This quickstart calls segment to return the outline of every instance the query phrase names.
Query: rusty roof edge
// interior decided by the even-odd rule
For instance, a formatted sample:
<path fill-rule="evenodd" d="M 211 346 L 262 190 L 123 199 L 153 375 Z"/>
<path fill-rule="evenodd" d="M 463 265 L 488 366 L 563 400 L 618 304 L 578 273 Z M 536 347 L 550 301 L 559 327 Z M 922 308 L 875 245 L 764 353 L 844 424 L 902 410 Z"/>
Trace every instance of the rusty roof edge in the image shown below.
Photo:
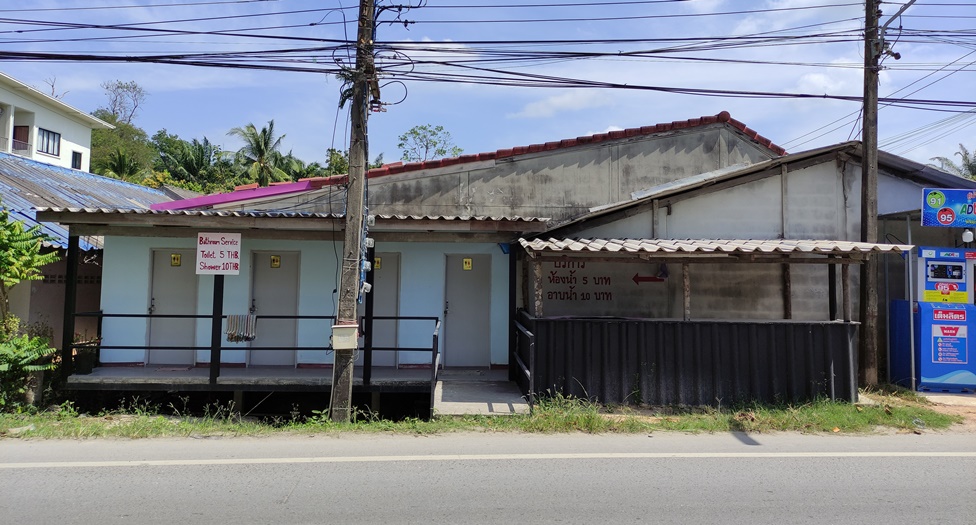
<path fill-rule="evenodd" d="M 841 240 L 789 239 L 784 240 L 768 239 L 555 239 L 531 239 L 521 238 L 517 241 L 526 250 L 536 252 L 570 252 L 574 253 L 595 252 L 617 252 L 621 251 L 662 254 L 694 254 L 737 253 L 780 254 L 785 255 L 798 254 L 836 255 L 872 253 L 903 253 L 911 251 L 915 246 L 904 244 L 872 243 Z"/>

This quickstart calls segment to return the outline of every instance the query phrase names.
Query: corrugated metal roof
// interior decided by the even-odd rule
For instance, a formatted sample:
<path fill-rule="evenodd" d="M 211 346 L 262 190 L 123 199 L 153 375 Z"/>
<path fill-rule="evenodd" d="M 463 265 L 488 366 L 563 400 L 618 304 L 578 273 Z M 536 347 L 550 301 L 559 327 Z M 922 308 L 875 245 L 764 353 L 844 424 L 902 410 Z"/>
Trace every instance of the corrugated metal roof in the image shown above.
<path fill-rule="evenodd" d="M 458 216 L 436 215 L 438 216 L 426 215 L 421 216 L 415 215 L 375 215 L 376 218 L 387 220 L 391 219 L 402 220 L 439 220 L 450 221 L 454 220 L 461 221 L 496 221 L 519 222 L 546 222 L 550 220 L 549 218 L 523 217 L 519 216 L 506 217 L 508 216 Z"/>
<path fill-rule="evenodd" d="M 166 210 L 132 209 L 57 207 L 37 208 L 37 211 L 50 212 L 66 212 L 84 214 L 94 214 L 117 215 L 131 214 L 161 216 L 235 217 L 256 218 L 305 218 L 336 219 L 343 218 L 345 214 L 337 213 L 262 211 L 191 210 Z M 375 215 L 377 219 L 388 220 L 447 221 L 497 221 L 520 222 L 544 222 L 550 220 L 546 218 L 512 217 L 466 216 L 395 215 Z"/>
<path fill-rule="evenodd" d="M 659 255 L 718 254 L 791 254 L 796 253 L 845 255 L 859 253 L 899 253 L 911 251 L 912 245 L 881 244 L 827 240 L 705 240 L 633 239 L 551 239 L 518 240 L 525 250 L 533 252 L 618 253 L 643 253 Z"/>
<path fill-rule="evenodd" d="M 158 190 L 84 172 L 42 163 L 10 154 L 0 153 L 0 204 L 9 210 L 12 216 L 30 226 L 37 224 L 34 207 L 98 207 L 121 208 L 146 208 L 153 203 L 171 200 L 166 194 Z M 68 230 L 58 225 L 48 223 L 41 224 L 42 230 L 52 238 L 52 245 L 67 247 Z M 80 246 L 85 250 L 96 248 L 97 243 L 85 242 Z"/>
<path fill-rule="evenodd" d="M 340 218 L 344 216 L 340 214 L 311 213 L 303 212 L 268 212 L 246 211 L 196 210 L 161 210 L 139 209 L 103 208 L 83 207 L 37 207 L 36 212 L 65 212 L 81 214 L 120 215 L 180 216 L 215 217 L 269 218 Z"/>

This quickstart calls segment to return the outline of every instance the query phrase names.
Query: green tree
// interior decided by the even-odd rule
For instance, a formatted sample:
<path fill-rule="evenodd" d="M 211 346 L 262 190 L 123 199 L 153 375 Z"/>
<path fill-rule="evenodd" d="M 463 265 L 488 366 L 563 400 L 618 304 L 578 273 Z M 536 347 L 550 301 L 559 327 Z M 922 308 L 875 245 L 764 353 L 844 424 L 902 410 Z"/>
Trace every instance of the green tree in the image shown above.
<path fill-rule="evenodd" d="M 118 121 L 115 115 L 104 109 L 94 111 L 94 116 L 115 126 L 114 130 L 98 129 L 92 131 L 91 164 L 92 173 L 105 174 L 113 154 L 120 150 L 124 151 L 129 159 L 142 169 L 146 170 L 152 167 L 153 161 L 157 155 L 149 141 L 146 132 L 136 126 Z"/>
<path fill-rule="evenodd" d="M 329 175 L 343 175 L 348 174 L 349 167 L 348 152 L 339 150 L 334 148 L 329 148 L 327 152 L 328 156 L 327 164 L 325 169 Z"/>
<path fill-rule="evenodd" d="M 281 142 L 284 136 L 276 136 L 274 130 L 274 121 L 270 120 L 267 127 L 262 127 L 259 131 L 251 122 L 242 128 L 237 127 L 230 130 L 227 135 L 239 137 L 246 144 L 237 152 L 236 159 L 251 181 L 257 181 L 260 186 L 268 186 L 271 182 L 288 181 L 288 174 L 279 167 L 283 157 L 280 153 Z"/>
<path fill-rule="evenodd" d="M 947 157 L 934 157 L 930 159 L 939 162 L 939 168 L 946 172 L 951 173 L 960 177 L 971 179 L 976 179 L 976 157 L 972 156 L 968 149 L 959 143 L 959 151 L 954 154 L 959 155 L 961 159 L 960 163 L 956 164 L 953 160 Z"/>
<path fill-rule="evenodd" d="M 280 166 L 283 171 L 288 175 L 291 180 L 296 181 L 301 179 L 326 176 L 325 169 L 322 165 L 316 162 L 305 163 L 290 152 L 282 158 Z"/>
<path fill-rule="evenodd" d="M 450 133 L 441 126 L 433 126 L 428 124 L 413 127 L 405 133 L 399 136 L 398 148 L 402 150 L 402 160 L 412 162 L 431 160 L 447 157 L 456 157 L 462 154 L 463 150 L 455 145 Z"/>
<path fill-rule="evenodd" d="M 141 166 L 121 148 L 118 148 L 109 158 L 105 168 L 104 175 L 129 182 L 133 182 L 137 183 L 143 179 L 147 170 Z"/>
<path fill-rule="evenodd" d="M 44 236 L 37 225 L 27 229 L 22 221 L 12 221 L 9 212 L 0 202 L 0 327 L 6 327 L 11 316 L 9 304 L 9 293 L 13 287 L 23 281 L 38 280 L 42 278 L 41 270 L 43 266 L 58 261 L 58 256 L 56 252 L 42 253 L 42 243 Z"/>
<path fill-rule="evenodd" d="M 211 143 L 205 136 L 201 142 L 194 138 L 188 142 L 168 133 L 164 129 L 153 135 L 152 143 L 158 152 L 157 171 L 167 171 L 175 182 L 185 182 L 203 188 L 224 189 L 228 178 L 232 178 L 230 161 L 218 145 Z"/>

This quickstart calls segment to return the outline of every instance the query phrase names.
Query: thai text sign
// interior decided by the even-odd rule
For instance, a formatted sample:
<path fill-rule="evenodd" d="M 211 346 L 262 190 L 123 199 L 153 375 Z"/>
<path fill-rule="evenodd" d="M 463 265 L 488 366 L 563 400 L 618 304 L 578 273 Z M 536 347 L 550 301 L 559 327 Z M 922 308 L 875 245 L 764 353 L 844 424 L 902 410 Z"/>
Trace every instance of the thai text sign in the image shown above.
<path fill-rule="evenodd" d="M 956 189 L 944 189 L 924 188 L 923 193 L 922 216 L 922 226 L 945 227 L 965 227 L 969 228 L 976 227 L 976 190 Z"/>
<path fill-rule="evenodd" d="M 197 236 L 197 256 L 196 275 L 239 275 L 241 254 L 240 255 L 241 239 L 241 233 L 215 233 L 199 232 Z"/>

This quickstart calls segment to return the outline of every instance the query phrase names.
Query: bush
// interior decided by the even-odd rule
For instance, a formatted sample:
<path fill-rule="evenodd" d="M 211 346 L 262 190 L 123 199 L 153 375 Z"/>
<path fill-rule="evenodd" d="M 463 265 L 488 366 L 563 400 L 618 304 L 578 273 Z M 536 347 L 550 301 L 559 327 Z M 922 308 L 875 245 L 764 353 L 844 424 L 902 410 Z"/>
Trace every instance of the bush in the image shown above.
<path fill-rule="evenodd" d="M 51 370 L 55 367 L 51 359 L 56 350 L 50 346 L 48 339 L 41 337 L 32 337 L 25 334 L 17 336 L 8 335 L 0 340 L 0 411 L 6 411 L 20 406 L 23 402 L 32 374 Z"/>

